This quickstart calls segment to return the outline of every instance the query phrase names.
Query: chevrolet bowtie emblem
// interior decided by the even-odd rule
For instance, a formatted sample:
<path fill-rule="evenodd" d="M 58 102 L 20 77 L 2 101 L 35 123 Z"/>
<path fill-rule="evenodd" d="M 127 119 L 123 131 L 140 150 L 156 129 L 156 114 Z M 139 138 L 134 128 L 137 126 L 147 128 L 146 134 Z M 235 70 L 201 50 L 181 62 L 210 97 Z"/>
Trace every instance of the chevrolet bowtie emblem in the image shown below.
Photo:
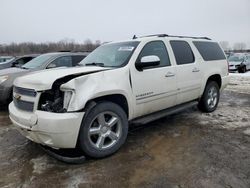
<path fill-rule="evenodd" d="M 17 100 L 20 100 L 21 99 L 21 95 L 17 94 L 14 94 L 14 98 Z"/>

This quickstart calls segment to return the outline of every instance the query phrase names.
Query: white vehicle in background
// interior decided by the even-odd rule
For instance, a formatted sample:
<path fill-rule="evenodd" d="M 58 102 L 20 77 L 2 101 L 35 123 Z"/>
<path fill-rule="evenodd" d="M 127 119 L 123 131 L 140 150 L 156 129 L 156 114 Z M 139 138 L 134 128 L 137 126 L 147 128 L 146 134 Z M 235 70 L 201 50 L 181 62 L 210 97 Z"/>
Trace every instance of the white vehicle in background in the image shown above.
<path fill-rule="evenodd" d="M 248 54 L 241 53 L 237 53 L 233 55 L 228 58 L 229 66 L 229 71 L 232 72 L 238 71 L 240 73 L 244 73 L 248 70 L 250 70 L 250 55 Z"/>
<path fill-rule="evenodd" d="M 204 37 L 192 37 L 163 35 L 148 36 L 126 41 L 108 43 L 99 47 L 81 62 L 82 67 L 68 68 L 61 68 L 37 72 L 17 78 L 14 83 L 13 102 L 9 105 L 10 119 L 19 131 L 26 137 L 34 142 L 54 148 L 80 148 L 88 157 L 100 158 L 113 154 L 122 146 L 126 139 L 128 132 L 128 124 L 143 124 L 198 104 L 199 109 L 205 112 L 211 112 L 215 110 L 218 104 L 221 90 L 225 88 L 228 83 L 228 64 L 224 53 L 218 43 Z"/>

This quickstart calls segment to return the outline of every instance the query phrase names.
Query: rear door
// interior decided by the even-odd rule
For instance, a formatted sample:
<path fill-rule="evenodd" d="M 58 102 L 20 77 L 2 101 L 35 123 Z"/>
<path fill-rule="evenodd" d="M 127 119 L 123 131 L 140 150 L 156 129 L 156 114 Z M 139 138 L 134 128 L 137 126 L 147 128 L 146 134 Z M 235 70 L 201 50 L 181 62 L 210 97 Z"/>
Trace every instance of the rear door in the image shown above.
<path fill-rule="evenodd" d="M 136 117 L 147 114 L 170 107 L 175 105 L 176 101 L 176 74 L 175 67 L 171 64 L 166 46 L 163 40 L 157 41 L 152 41 L 145 44 L 136 60 L 138 62 L 140 62 L 141 58 L 147 56 L 154 55 L 159 57 L 160 61 L 160 65 L 156 66 L 149 67 L 143 70 L 138 70 L 134 67 L 131 72 L 132 82 L 132 88 L 134 97 L 136 104 L 134 111 Z"/>
<path fill-rule="evenodd" d="M 177 104 L 179 104 L 190 101 L 199 97 L 202 79 L 202 75 L 200 69 L 200 60 L 196 59 L 192 50 L 189 43 L 187 41 L 177 40 L 171 40 L 170 43 L 171 46 L 175 57 L 176 62 L 177 88 L 178 91 L 177 96 Z"/>

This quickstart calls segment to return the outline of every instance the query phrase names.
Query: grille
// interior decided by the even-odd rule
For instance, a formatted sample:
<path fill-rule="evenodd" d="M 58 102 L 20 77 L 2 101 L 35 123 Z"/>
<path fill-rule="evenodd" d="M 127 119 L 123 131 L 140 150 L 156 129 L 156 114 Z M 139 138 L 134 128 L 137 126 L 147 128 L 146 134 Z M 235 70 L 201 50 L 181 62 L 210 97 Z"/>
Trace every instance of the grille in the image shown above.
<path fill-rule="evenodd" d="M 13 90 L 14 94 L 13 99 L 14 105 L 19 109 L 26 111 L 32 112 L 34 108 L 34 104 L 35 98 L 37 94 L 35 90 L 31 89 L 22 88 L 14 86 Z M 24 97 L 27 96 L 30 98 L 23 100 L 22 101 L 22 97 Z M 34 99 L 34 100 L 32 99 L 33 97 Z"/>
<path fill-rule="evenodd" d="M 16 107 L 20 109 L 25 111 L 29 111 L 32 112 L 34 107 L 34 104 L 35 103 L 26 101 L 18 100 L 15 98 L 13 98 L 13 101 Z"/>
<path fill-rule="evenodd" d="M 21 88 L 19 87 L 14 86 L 13 90 L 16 94 L 17 93 L 21 95 L 24 95 L 29 96 L 36 97 L 36 91 L 32 89 Z"/>

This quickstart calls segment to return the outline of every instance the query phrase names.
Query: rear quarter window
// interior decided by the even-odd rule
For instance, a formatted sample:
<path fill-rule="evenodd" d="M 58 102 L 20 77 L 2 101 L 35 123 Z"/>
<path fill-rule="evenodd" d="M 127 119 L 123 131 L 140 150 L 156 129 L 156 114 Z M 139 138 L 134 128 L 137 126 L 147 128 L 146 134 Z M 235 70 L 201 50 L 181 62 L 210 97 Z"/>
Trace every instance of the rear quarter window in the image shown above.
<path fill-rule="evenodd" d="M 222 60 L 226 59 L 226 58 L 222 50 L 218 44 L 219 43 L 214 42 L 198 41 L 193 41 L 193 43 L 198 50 L 202 57 L 205 61 Z"/>

